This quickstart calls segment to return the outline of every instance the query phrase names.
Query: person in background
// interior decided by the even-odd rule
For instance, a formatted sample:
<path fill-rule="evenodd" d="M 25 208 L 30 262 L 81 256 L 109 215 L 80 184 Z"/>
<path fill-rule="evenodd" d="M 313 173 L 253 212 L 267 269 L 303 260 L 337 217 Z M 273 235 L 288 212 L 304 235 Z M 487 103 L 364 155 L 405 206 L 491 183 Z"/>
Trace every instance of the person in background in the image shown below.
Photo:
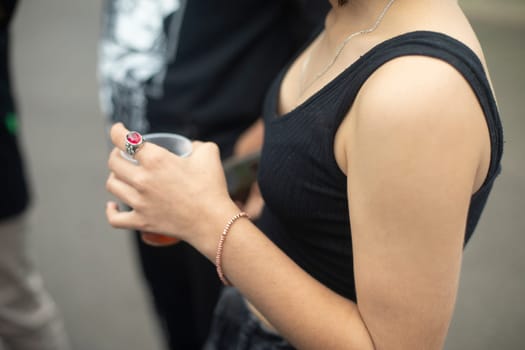
<path fill-rule="evenodd" d="M 9 26 L 15 11 L 16 1 L 5 0 L 0 3 L 0 163 L 2 167 L 0 174 L 0 349 L 2 344 L 10 350 L 64 350 L 69 348 L 64 326 L 55 304 L 44 288 L 43 281 L 28 255 L 26 244 L 26 232 L 25 215 L 29 201 L 29 193 L 20 149 L 17 141 L 18 121 L 10 80 L 9 59 Z"/>
<path fill-rule="evenodd" d="M 459 282 L 463 249 L 471 237 L 500 170 L 503 147 L 503 131 L 482 48 L 469 22 L 456 0 L 329 0 L 331 7 L 323 28 L 312 42 L 278 75 L 268 92 L 264 110 L 265 131 L 258 180 L 265 206 L 256 226 L 229 196 L 217 145 L 195 141 L 192 155 L 184 159 L 148 142 L 132 146 L 138 167 L 120 157 L 129 131 L 121 124 L 114 125 L 110 133 L 115 147 L 109 158 L 108 190 L 134 210 L 122 212 L 114 201 L 107 204 L 107 219 L 113 227 L 165 233 L 185 241 L 216 264 L 218 277 L 227 285 L 217 305 L 215 321 L 205 350 L 245 349 L 336 349 L 435 350 L 443 348 L 453 313 Z"/>
<path fill-rule="evenodd" d="M 101 107 L 110 124 L 121 121 L 130 129 L 140 132 L 174 132 L 190 138 L 213 141 L 220 146 L 222 160 L 233 155 L 240 156 L 259 150 L 262 142 L 263 126 L 259 119 L 265 92 L 272 79 L 297 50 L 309 39 L 315 28 L 321 25 L 328 7 L 325 3 L 312 0 L 227 1 L 145 0 L 106 0 L 103 13 L 99 66 Z M 186 243 L 162 247 L 154 247 L 144 243 L 137 234 L 136 241 L 140 265 L 171 349 L 200 349 L 208 333 L 212 315 L 221 287 L 212 264 Z M 255 215 L 259 207 L 257 197 L 252 196 L 246 207 Z"/>

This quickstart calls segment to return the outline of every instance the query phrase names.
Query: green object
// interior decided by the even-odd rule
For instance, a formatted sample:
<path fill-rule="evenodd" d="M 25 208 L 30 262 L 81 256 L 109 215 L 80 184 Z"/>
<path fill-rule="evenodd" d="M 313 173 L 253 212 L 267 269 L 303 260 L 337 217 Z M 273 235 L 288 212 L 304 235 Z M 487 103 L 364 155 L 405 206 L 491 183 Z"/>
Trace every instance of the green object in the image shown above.
<path fill-rule="evenodd" d="M 5 123 L 7 130 L 10 134 L 14 135 L 17 133 L 18 127 L 18 123 L 17 118 L 15 113 L 11 112 L 10 112 L 6 115 L 5 119 Z"/>

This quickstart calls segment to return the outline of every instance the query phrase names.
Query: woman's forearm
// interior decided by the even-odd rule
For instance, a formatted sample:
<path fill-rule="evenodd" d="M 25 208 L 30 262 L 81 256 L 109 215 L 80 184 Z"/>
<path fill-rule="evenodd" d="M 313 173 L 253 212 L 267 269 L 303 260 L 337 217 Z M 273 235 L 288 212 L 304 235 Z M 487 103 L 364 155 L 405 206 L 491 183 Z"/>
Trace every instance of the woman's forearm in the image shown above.
<path fill-rule="evenodd" d="M 299 349 L 373 349 L 373 344 L 356 304 L 332 291 L 314 279 L 297 265 L 277 247 L 258 229 L 249 220 L 239 219 L 231 228 L 227 236 L 222 254 L 222 267 L 228 279 L 270 322 L 283 336 Z M 216 219 L 210 218 L 207 228 L 220 233 L 222 229 L 222 220 L 218 214 Z M 202 253 L 206 255 L 211 261 L 215 261 L 216 250 L 206 243 L 200 247 Z M 220 210 L 221 213 L 229 211 L 235 215 L 235 208 Z M 216 222 L 214 230 L 210 224 L 214 221 Z"/>

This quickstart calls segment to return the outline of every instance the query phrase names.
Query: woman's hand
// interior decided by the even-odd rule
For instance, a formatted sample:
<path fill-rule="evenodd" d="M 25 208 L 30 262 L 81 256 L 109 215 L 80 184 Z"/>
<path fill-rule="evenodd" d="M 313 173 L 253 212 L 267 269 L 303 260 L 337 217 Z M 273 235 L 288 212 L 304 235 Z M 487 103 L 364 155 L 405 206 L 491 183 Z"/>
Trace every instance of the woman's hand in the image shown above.
<path fill-rule="evenodd" d="M 182 158 L 157 145 L 145 142 L 136 153 L 135 158 L 140 164 L 136 166 L 122 157 L 120 151 L 124 149 L 125 137 L 128 131 L 122 124 L 118 123 L 111 128 L 111 140 L 116 147 L 111 153 L 108 163 L 111 172 L 106 184 L 107 190 L 133 209 L 129 211 L 120 211 L 116 203 L 109 201 L 106 212 L 108 220 L 113 227 L 120 228 L 134 229 L 171 235 L 195 245 L 206 240 L 205 234 L 211 232 L 218 237 L 220 233 L 209 229 L 216 219 L 219 225 L 229 217 L 230 213 L 238 211 L 229 197 L 217 146 L 211 143 L 194 142 L 191 156 Z M 216 243 L 214 239 L 211 244 L 215 247 Z"/>

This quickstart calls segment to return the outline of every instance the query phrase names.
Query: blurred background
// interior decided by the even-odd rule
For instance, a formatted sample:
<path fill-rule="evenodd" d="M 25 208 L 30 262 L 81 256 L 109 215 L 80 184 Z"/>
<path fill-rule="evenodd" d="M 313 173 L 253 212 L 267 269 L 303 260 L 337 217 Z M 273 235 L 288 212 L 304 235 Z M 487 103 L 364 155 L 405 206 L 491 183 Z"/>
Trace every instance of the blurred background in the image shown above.
<path fill-rule="evenodd" d="M 104 120 L 99 111 L 96 76 L 97 42 L 100 22 L 101 0 L 96 0 L 22 0 L 12 29 L 14 77 L 22 122 L 22 143 L 25 149 L 35 197 L 30 216 L 31 231 L 30 236 L 31 251 L 44 277 L 48 288 L 61 308 L 75 350 L 111 350 L 162 349 L 163 344 L 135 263 L 134 248 L 126 232 L 111 229 L 105 221 L 104 208 L 107 198 L 104 186 L 107 174 L 106 165 L 108 146 L 105 136 Z M 503 163 L 504 168 L 475 235 L 466 250 L 457 306 L 446 346 L 446 350 L 483 349 L 525 349 L 525 186 L 525 137 L 525 68 L 525 0 L 462 0 L 462 4 L 471 19 L 483 45 L 495 88 L 506 134 L 506 146 Z"/>

